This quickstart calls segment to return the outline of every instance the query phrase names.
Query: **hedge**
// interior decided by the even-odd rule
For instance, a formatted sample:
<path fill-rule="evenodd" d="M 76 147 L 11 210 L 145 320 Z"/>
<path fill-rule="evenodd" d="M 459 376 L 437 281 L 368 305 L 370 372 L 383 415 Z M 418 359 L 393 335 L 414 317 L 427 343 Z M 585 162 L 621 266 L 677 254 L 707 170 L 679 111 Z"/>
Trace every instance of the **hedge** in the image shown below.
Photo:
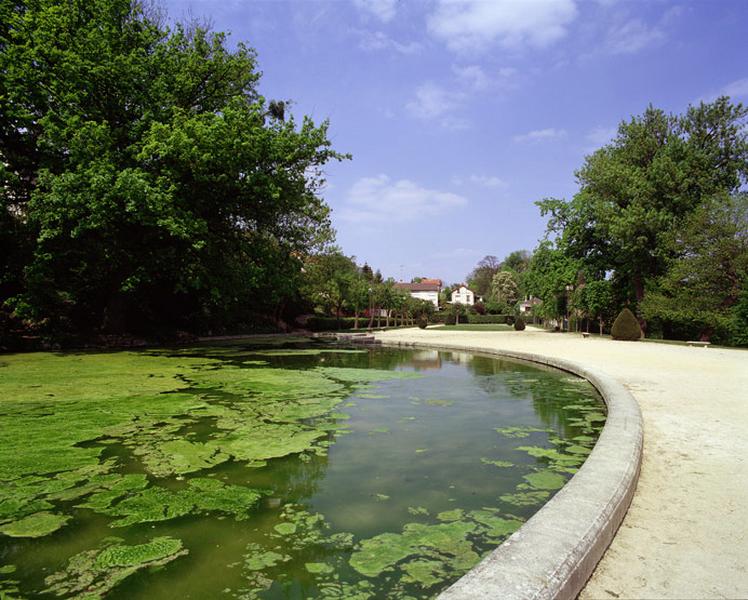
<path fill-rule="evenodd" d="M 308 318 L 306 323 L 305 328 L 312 331 L 332 331 L 340 329 L 353 329 L 354 325 L 355 319 L 351 317 L 341 317 L 339 321 L 340 325 L 338 327 L 338 319 L 335 317 L 327 317 L 315 316 Z M 366 328 L 369 321 L 369 317 L 359 317 L 359 328 Z"/>
<path fill-rule="evenodd" d="M 471 314 L 468 318 L 468 324 L 506 324 L 509 315 L 492 315 L 488 314 L 484 315 L 475 314 Z"/>

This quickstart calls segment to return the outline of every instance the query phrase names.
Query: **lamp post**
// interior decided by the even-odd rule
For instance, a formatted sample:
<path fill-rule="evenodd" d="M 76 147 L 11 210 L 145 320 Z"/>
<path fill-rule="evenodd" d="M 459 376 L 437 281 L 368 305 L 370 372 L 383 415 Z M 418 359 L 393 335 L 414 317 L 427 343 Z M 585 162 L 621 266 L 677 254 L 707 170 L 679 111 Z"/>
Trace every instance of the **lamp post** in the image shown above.
<path fill-rule="evenodd" d="M 569 284 L 564 287 L 567 293 L 567 302 L 566 306 L 567 320 L 567 332 L 571 331 L 570 315 L 571 315 L 570 307 L 571 303 L 571 297 L 574 287 L 572 284 Z"/>

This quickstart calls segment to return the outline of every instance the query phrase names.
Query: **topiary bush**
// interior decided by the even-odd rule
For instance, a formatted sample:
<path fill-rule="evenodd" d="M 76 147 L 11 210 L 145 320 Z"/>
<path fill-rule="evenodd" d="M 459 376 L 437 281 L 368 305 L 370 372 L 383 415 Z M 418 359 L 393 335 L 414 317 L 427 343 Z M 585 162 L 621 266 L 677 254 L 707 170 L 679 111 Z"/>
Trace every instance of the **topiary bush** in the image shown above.
<path fill-rule="evenodd" d="M 418 327 L 425 330 L 428 324 L 428 320 L 425 316 L 421 316 L 418 320 Z"/>
<path fill-rule="evenodd" d="M 614 340 L 631 341 L 636 341 L 642 338 L 642 333 L 640 325 L 634 314 L 628 308 L 624 308 L 615 320 L 611 329 L 611 335 Z"/>
<path fill-rule="evenodd" d="M 520 316 L 518 316 L 515 321 L 514 324 L 514 329 L 517 331 L 521 331 L 525 330 L 526 326 L 524 319 Z"/>

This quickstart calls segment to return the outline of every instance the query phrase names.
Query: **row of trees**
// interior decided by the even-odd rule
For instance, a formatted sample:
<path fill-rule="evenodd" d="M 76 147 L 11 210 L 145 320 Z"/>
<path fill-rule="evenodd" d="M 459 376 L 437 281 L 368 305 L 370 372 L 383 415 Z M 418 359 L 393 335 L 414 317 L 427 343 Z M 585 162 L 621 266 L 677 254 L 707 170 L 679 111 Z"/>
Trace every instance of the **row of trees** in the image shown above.
<path fill-rule="evenodd" d="M 134 0 L 39 0 L 32 2 L 0 1 L 0 338 L 14 328 L 58 338 L 107 332 L 151 333 L 161 330 L 215 331 L 250 327 L 261 317 L 278 318 L 286 305 L 299 301 L 304 257 L 323 248 L 333 237 L 328 208 L 319 195 L 325 162 L 345 158 L 330 147 L 326 123 L 316 125 L 306 117 L 297 123 L 283 102 L 269 102 L 258 93 L 259 74 L 254 51 L 241 44 L 230 51 L 224 35 L 193 24 L 166 28 L 163 19 Z"/>
<path fill-rule="evenodd" d="M 600 328 L 627 305 L 635 312 L 648 336 L 682 339 L 698 338 L 732 344 L 748 344 L 748 196 L 744 188 L 748 180 L 748 140 L 746 132 L 747 109 L 724 98 L 690 107 L 683 115 L 671 115 L 650 106 L 643 114 L 620 124 L 615 140 L 588 156 L 577 174 L 580 190 L 570 201 L 550 198 L 538 203 L 542 214 L 549 216 L 547 235 L 535 250 L 523 279 L 524 290 L 544 301 L 538 312 L 550 319 L 572 314 L 600 320 Z"/>
<path fill-rule="evenodd" d="M 332 247 L 323 253 L 309 256 L 303 270 L 302 295 L 311 300 L 315 307 L 325 314 L 333 315 L 339 320 L 344 313 L 354 315 L 354 328 L 359 328 L 359 321 L 363 314 L 368 314 L 368 327 L 373 326 L 375 317 L 378 326 L 382 324 L 386 326 L 412 324 L 422 318 L 427 318 L 435 311 L 433 303 L 411 297 L 409 293 L 397 289 L 392 278 L 384 279 L 379 271 L 373 272 L 367 263 L 359 268 L 354 257 L 345 256 L 339 248 Z"/>

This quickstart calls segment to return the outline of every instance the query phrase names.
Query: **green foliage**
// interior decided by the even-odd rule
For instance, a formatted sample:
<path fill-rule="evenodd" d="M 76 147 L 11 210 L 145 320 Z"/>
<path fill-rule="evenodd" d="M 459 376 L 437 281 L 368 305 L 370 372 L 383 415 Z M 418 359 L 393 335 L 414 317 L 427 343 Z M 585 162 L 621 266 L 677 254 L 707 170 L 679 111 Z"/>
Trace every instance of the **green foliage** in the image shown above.
<path fill-rule="evenodd" d="M 708 199 L 737 192 L 748 179 L 748 139 L 744 125 L 748 110 L 740 104 L 731 104 L 728 98 L 722 97 L 711 103 L 692 106 L 682 115 L 669 115 L 650 106 L 643 114 L 620 124 L 617 137 L 609 144 L 587 157 L 577 175 L 581 188 L 570 202 L 549 198 L 539 203 L 543 215 L 550 214 L 549 233 L 559 235 L 557 248 L 567 260 L 578 262 L 591 279 L 601 279 L 609 271 L 616 289 L 618 306 L 629 300 L 643 302 L 647 289 L 666 273 L 679 253 L 675 241 L 683 230 L 683 225 Z M 551 298 L 539 286 L 544 302 Z"/>
<path fill-rule="evenodd" d="M 272 311 L 299 292 L 300 256 L 331 240 L 328 209 L 317 193 L 323 181 L 320 168 L 331 159 L 343 158 L 330 149 L 326 124 L 317 127 L 306 117 L 300 122 L 266 103 L 256 90 L 259 79 L 254 52 L 240 43 L 231 51 L 223 34 L 178 25 L 169 32 L 131 0 L 94 0 L 84 4 L 44 0 L 4 11 L 0 34 L 0 153 L 4 167 L 0 173 L 0 247 L 11 235 L 16 247 L 11 253 L 0 252 L 0 276 L 12 278 L 0 291 L 15 311 L 37 329 L 51 334 L 188 329 L 236 328 Z"/>
<path fill-rule="evenodd" d="M 525 330 L 526 326 L 524 319 L 520 316 L 518 316 L 515 320 L 514 324 L 513 326 L 516 331 L 521 331 Z"/>
<path fill-rule="evenodd" d="M 467 286 L 478 296 L 489 297 L 491 293 L 491 284 L 493 276 L 500 270 L 501 264 L 497 257 L 489 255 L 484 257 L 467 277 Z M 446 300 L 450 300 L 449 295 Z"/>
<path fill-rule="evenodd" d="M 642 333 L 640 325 L 634 314 L 628 308 L 624 308 L 615 320 L 611 328 L 611 334 L 614 340 L 633 341 L 637 341 L 641 339 Z"/>
<path fill-rule="evenodd" d="M 729 343 L 733 322 L 732 308 L 738 301 L 742 283 L 748 276 L 748 194 L 740 193 L 732 196 L 711 198 L 696 209 L 679 230 L 672 241 L 675 257 L 670 261 L 667 273 L 650 287 L 640 309 L 646 318 L 656 322 L 668 337 L 719 341 Z"/>
<path fill-rule="evenodd" d="M 738 345 L 744 346 L 748 346 L 748 278 L 742 282 L 742 287 L 736 303 L 732 310 L 733 341 Z"/>
<path fill-rule="evenodd" d="M 507 324 L 507 314 L 474 315 L 470 314 L 467 321 L 471 324 Z"/>

